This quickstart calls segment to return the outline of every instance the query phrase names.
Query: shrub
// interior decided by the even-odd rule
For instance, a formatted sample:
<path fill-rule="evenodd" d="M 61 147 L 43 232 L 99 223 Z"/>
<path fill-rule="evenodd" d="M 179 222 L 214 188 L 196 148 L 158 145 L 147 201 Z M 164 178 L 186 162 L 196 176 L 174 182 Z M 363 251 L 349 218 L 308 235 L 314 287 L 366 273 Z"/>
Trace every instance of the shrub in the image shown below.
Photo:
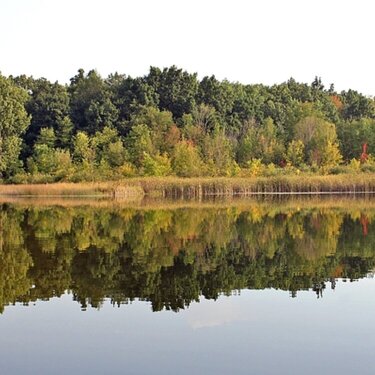
<path fill-rule="evenodd" d="M 354 158 L 353 158 L 348 165 L 348 169 L 349 169 L 351 173 L 359 173 L 361 169 L 361 162 L 358 160 Z"/>
<path fill-rule="evenodd" d="M 129 163 L 130 162 L 126 162 L 121 166 L 117 169 L 117 170 L 119 174 L 120 175 L 124 177 L 134 177 L 137 175 L 137 171 L 133 164 Z"/>
<path fill-rule="evenodd" d="M 261 160 L 262 159 L 251 159 L 251 160 L 247 162 L 248 171 L 250 176 L 253 177 L 260 176 L 264 171 L 265 167 Z"/>
<path fill-rule="evenodd" d="M 175 147 L 172 160 L 172 164 L 173 170 L 177 176 L 184 177 L 194 177 L 198 176 L 202 174 L 203 164 L 197 149 L 191 142 L 181 141 Z"/>
<path fill-rule="evenodd" d="M 149 176 L 166 176 L 171 174 L 172 170 L 171 166 L 171 162 L 167 154 L 159 155 L 154 156 L 156 157 L 151 157 L 149 154 L 145 153 L 143 160 L 143 167 L 144 175 Z"/>

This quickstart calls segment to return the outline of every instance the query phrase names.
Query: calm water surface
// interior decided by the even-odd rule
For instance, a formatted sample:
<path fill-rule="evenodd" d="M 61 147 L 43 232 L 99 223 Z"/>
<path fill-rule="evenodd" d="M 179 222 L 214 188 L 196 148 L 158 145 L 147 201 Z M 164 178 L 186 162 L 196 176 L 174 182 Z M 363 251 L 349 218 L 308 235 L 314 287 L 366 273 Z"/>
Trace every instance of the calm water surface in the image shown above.
<path fill-rule="evenodd" d="M 375 281 L 372 276 L 375 269 L 375 199 L 316 198 L 285 200 L 243 200 L 236 202 L 221 202 L 150 204 L 133 207 L 111 202 L 17 202 L 0 203 L 0 374 L 356 374 L 375 374 L 372 338 L 375 332 Z"/>

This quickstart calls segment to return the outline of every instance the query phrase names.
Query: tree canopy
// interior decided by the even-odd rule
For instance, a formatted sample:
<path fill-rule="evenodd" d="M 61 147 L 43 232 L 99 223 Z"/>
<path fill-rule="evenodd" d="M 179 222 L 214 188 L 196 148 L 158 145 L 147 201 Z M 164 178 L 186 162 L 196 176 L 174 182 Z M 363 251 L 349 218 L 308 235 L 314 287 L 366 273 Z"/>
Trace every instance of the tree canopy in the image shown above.
<path fill-rule="evenodd" d="M 197 75 L 172 66 L 162 69 L 151 67 L 147 75 L 135 78 L 115 73 L 104 78 L 94 69 L 87 73 L 80 69 L 67 85 L 26 76 L 8 77 L 0 76 L 0 177 L 3 181 L 20 182 L 47 182 L 63 180 L 78 181 L 122 178 L 132 175 L 216 176 L 249 175 L 254 165 L 258 164 L 269 173 L 340 173 L 354 159 L 361 163 L 361 169 L 375 171 L 375 103 L 374 98 L 367 97 L 353 90 L 336 92 L 333 85 L 326 89 L 320 78 L 316 76 L 311 84 L 297 82 L 292 78 L 283 83 L 270 86 L 260 84 L 250 85 L 219 80 L 213 75 L 198 79 Z M 63 174 L 58 163 L 63 163 L 68 172 Z M 366 158 L 362 157 L 364 147 L 366 147 Z"/>

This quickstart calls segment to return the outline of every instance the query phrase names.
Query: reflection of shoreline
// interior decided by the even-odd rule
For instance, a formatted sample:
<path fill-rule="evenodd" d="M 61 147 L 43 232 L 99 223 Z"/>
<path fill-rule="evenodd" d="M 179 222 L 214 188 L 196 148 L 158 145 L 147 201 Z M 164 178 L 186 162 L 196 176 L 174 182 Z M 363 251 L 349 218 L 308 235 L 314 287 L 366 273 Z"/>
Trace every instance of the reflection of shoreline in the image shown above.
<path fill-rule="evenodd" d="M 273 195 L 251 196 L 243 197 L 239 196 L 235 197 L 207 197 L 203 199 L 177 199 L 143 198 L 131 200 L 118 198 L 114 199 L 86 196 L 68 197 L 54 196 L 31 196 L 27 197 L 5 196 L 0 196 L 0 204 L 13 204 L 20 207 L 27 207 L 42 206 L 50 207 L 54 206 L 67 207 L 86 206 L 102 208 L 114 208 L 155 209 L 155 210 L 164 209 L 193 208 L 227 208 L 236 207 L 245 209 L 255 207 L 272 210 L 295 210 L 321 208 L 346 210 L 358 210 L 375 209 L 375 195 L 371 194 L 327 194 L 319 195 L 309 194 Z"/>
<path fill-rule="evenodd" d="M 140 209 L 112 201 L 98 201 L 96 206 L 85 200 L 72 201 L 74 206 L 57 206 L 47 199 L 39 205 L 24 199 L 19 203 L 3 203 L 0 207 L 0 306 L 19 301 L 27 302 L 35 299 L 61 295 L 66 290 L 71 290 L 75 299 L 83 307 L 99 307 L 103 298 L 111 298 L 114 304 L 126 303 L 137 298 L 151 302 L 153 311 L 168 309 L 176 311 L 188 306 L 202 295 L 209 300 L 236 290 L 273 288 L 292 292 L 311 289 L 322 295 L 326 282 L 341 277 L 350 280 L 364 277 L 375 268 L 375 202 L 367 197 L 359 200 L 346 197 L 325 199 L 241 199 L 194 202 L 174 201 L 169 205 L 155 201 L 144 201 Z"/>

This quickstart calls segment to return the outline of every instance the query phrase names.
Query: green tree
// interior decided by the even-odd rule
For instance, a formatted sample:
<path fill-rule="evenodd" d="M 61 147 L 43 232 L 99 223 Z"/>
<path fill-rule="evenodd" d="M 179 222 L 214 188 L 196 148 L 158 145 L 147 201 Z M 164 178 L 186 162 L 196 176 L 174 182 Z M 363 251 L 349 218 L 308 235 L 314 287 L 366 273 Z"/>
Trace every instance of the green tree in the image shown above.
<path fill-rule="evenodd" d="M 106 126 L 110 126 L 115 124 L 118 118 L 118 110 L 112 102 L 112 94 L 108 85 L 95 70 L 91 70 L 86 76 L 81 68 L 76 76 L 71 79 L 71 83 L 69 87 L 69 91 L 71 98 L 71 118 L 77 130 L 85 130 L 88 134 L 92 134 Z"/>
<path fill-rule="evenodd" d="M 305 161 L 304 143 L 300 140 L 292 140 L 288 145 L 285 157 L 286 162 L 291 164 L 291 165 L 296 167 L 300 167 Z"/>
<path fill-rule="evenodd" d="M 329 169 L 334 167 L 338 165 L 342 160 L 342 156 L 339 149 L 338 144 L 328 140 L 321 154 L 317 160 L 316 159 L 317 164 L 321 166 L 322 168 L 322 172 L 326 173 L 329 172 Z"/>
<path fill-rule="evenodd" d="M 66 116 L 57 121 L 55 134 L 56 132 L 56 143 L 57 147 L 62 148 L 70 148 L 71 144 L 71 141 L 73 137 L 74 126 L 70 118 L 71 117 Z"/>
<path fill-rule="evenodd" d="M 375 107 L 373 99 L 368 98 L 354 90 L 349 90 L 346 92 L 342 92 L 341 97 L 343 101 L 344 106 L 342 111 L 344 119 L 350 120 L 364 118 L 375 118 Z"/>
<path fill-rule="evenodd" d="M 176 66 L 172 66 L 169 68 L 161 69 L 154 67 L 150 67 L 150 71 L 146 79 L 146 83 L 154 89 L 159 98 L 159 108 L 170 111 L 173 114 L 174 118 L 181 118 L 186 113 L 191 113 L 196 104 L 195 100 L 198 90 L 198 82 L 196 73 L 192 74 L 177 68 Z"/>
<path fill-rule="evenodd" d="M 31 123 L 25 136 L 25 142 L 28 147 L 26 151 L 26 156 L 30 155 L 33 146 L 42 128 L 50 128 L 57 132 L 63 123 L 69 119 L 70 108 L 69 96 L 66 87 L 57 83 L 52 83 L 43 78 L 39 79 L 34 79 L 30 77 L 28 86 L 29 98 L 26 105 L 27 112 L 31 115 Z"/>
<path fill-rule="evenodd" d="M 194 109 L 192 113 L 194 125 L 198 126 L 206 133 L 214 130 L 219 124 L 219 120 L 215 108 L 211 106 L 202 103 Z"/>
<path fill-rule="evenodd" d="M 268 164 L 272 162 L 274 163 L 278 163 L 281 161 L 284 150 L 283 144 L 279 138 L 277 134 L 277 129 L 272 119 L 268 117 L 258 130 L 257 134 L 258 154 L 257 156 L 262 159 L 264 163 Z"/>
<path fill-rule="evenodd" d="M 221 82 L 213 75 L 209 77 L 207 76 L 202 79 L 199 85 L 198 95 L 198 103 L 207 105 L 215 109 L 221 118 L 222 121 L 225 122 L 225 120 L 230 113 L 232 113 L 235 99 L 235 96 L 233 84 L 225 80 Z"/>
<path fill-rule="evenodd" d="M 152 143 L 150 131 L 148 127 L 143 124 L 133 126 L 127 138 L 127 147 L 129 151 L 129 159 L 136 167 L 141 168 L 143 165 L 144 155 L 146 154 L 152 156 L 155 154 L 154 147 Z"/>
<path fill-rule="evenodd" d="M 39 174 L 45 175 L 47 179 L 58 181 L 70 177 L 73 173 L 73 166 L 71 157 L 69 151 L 55 148 L 56 138 L 52 128 L 42 128 L 33 148 L 32 156 L 27 159 L 28 171 L 34 175 Z"/>
<path fill-rule="evenodd" d="M 95 152 L 91 145 L 90 139 L 88 135 L 86 133 L 82 132 L 78 132 L 74 138 L 73 141 L 73 160 L 76 162 L 81 163 L 85 161 L 89 162 L 93 162 L 95 157 Z"/>
<path fill-rule="evenodd" d="M 160 111 L 159 109 L 152 107 L 142 107 L 137 113 L 132 116 L 130 124 L 133 127 L 137 125 L 145 125 L 148 127 L 151 141 L 155 150 L 161 154 L 166 153 L 164 152 L 170 153 L 174 145 L 179 139 L 179 132 L 176 127 L 173 120 L 172 113 L 164 110 Z"/>
<path fill-rule="evenodd" d="M 344 159 L 348 161 L 354 158 L 359 158 L 362 152 L 362 147 L 365 142 L 368 146 L 368 152 L 375 155 L 375 119 L 361 118 L 361 119 L 349 121 L 345 121 L 341 122 L 337 128 L 337 131 L 340 144 Z"/>
<path fill-rule="evenodd" d="M 54 149 L 49 147 L 45 144 L 35 144 L 33 151 L 33 156 L 28 159 L 28 169 L 31 173 L 35 174 L 39 172 L 43 174 L 50 175 L 52 174 L 56 167 L 56 161 L 54 157 L 55 151 Z"/>
<path fill-rule="evenodd" d="M 76 170 L 75 179 L 79 181 L 91 181 L 99 177 L 102 177 L 95 174 L 95 150 L 91 143 L 90 137 L 84 132 L 79 131 L 76 135 L 73 140 L 73 160 Z"/>
<path fill-rule="evenodd" d="M 153 157 L 147 154 L 144 155 L 143 165 L 144 175 L 149 176 L 165 176 L 170 175 L 172 171 L 170 158 L 166 154 L 160 155 L 156 155 Z"/>
<path fill-rule="evenodd" d="M 63 180 L 70 179 L 74 172 L 74 168 L 71 156 L 69 151 L 68 150 L 56 149 L 54 153 L 53 157 L 55 161 L 55 167 L 53 171 L 54 178 L 58 181 Z"/>
<path fill-rule="evenodd" d="M 257 125 L 254 119 L 243 123 L 242 130 L 240 134 L 239 139 L 236 150 L 236 156 L 238 163 L 242 166 L 246 166 L 249 161 L 255 158 L 257 158 L 258 154 L 257 129 Z"/>
<path fill-rule="evenodd" d="M 279 163 L 282 158 L 284 147 L 281 139 L 278 135 L 276 126 L 271 118 L 267 118 L 261 126 L 260 126 L 253 120 L 245 122 L 242 128 L 242 134 L 240 134 L 240 138 L 237 147 L 237 157 L 240 164 L 244 166 L 252 159 L 261 159 L 263 163 L 269 164 L 270 163 Z"/>
<path fill-rule="evenodd" d="M 201 175 L 203 171 L 203 163 L 200 156 L 197 148 L 190 142 L 184 141 L 180 141 L 175 147 L 172 160 L 172 167 L 177 176 L 184 177 L 193 177 Z"/>
<path fill-rule="evenodd" d="M 18 172 L 22 166 L 19 157 L 21 151 L 22 137 L 30 123 L 30 119 L 25 109 L 25 105 L 27 101 L 27 92 L 23 89 L 18 87 L 10 80 L 0 75 L 0 177 L 7 178 Z"/>
<path fill-rule="evenodd" d="M 219 129 L 215 129 L 212 134 L 207 134 L 204 140 L 203 148 L 202 150 L 203 158 L 207 167 L 209 175 L 214 176 L 230 176 L 236 173 L 237 165 L 234 159 L 234 154 L 232 145 L 229 140 L 226 136 L 223 130 Z"/>
<path fill-rule="evenodd" d="M 52 149 L 55 147 L 56 142 L 56 138 L 54 130 L 51 128 L 42 128 L 41 130 L 40 128 L 40 133 L 37 138 L 36 143 L 36 145 L 44 145 Z"/>
<path fill-rule="evenodd" d="M 155 91 L 155 89 L 148 84 L 145 77 L 133 78 L 129 76 L 121 75 L 116 73 L 109 76 L 106 82 L 108 85 L 112 94 L 112 101 L 118 111 L 119 117 L 119 121 L 117 124 L 117 129 L 121 135 L 126 135 L 130 129 L 128 125 L 130 119 L 144 107 L 153 107 L 157 108 L 159 101 L 158 95 Z"/>
<path fill-rule="evenodd" d="M 91 141 L 92 146 L 95 150 L 96 159 L 97 163 L 106 162 L 111 168 L 120 166 L 124 163 L 126 156 L 126 152 L 122 141 L 119 137 L 118 132 L 113 128 L 108 127 L 104 127 L 102 131 L 96 132 Z"/>
<path fill-rule="evenodd" d="M 300 141 L 304 144 L 306 156 L 311 165 L 323 166 L 327 166 L 331 167 L 339 163 L 341 159 L 341 155 L 338 147 L 336 130 L 335 125 L 317 117 L 309 116 L 297 123 L 295 129 L 295 139 Z"/>

